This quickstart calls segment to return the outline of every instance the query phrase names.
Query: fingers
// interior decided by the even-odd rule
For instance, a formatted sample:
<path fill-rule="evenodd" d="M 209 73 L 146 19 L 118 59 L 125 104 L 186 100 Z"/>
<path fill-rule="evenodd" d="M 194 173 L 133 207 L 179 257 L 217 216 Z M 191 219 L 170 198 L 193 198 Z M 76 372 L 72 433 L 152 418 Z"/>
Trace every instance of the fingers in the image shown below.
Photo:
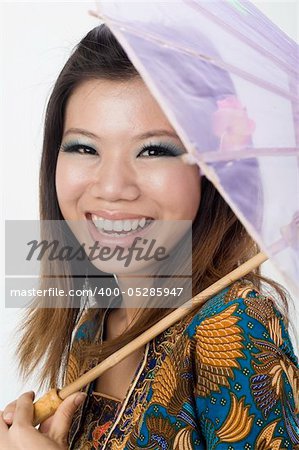
<path fill-rule="evenodd" d="M 21 395 L 16 402 L 16 406 L 13 418 L 13 424 L 16 425 L 31 425 L 32 427 L 34 409 L 33 406 L 34 395 L 35 395 L 33 391 L 31 391 Z"/>
<path fill-rule="evenodd" d="M 5 423 L 9 425 L 12 423 L 13 417 L 15 411 L 16 405 L 16 400 L 7 405 L 3 411 L 2 416 Z"/>
<path fill-rule="evenodd" d="M 40 424 L 39 428 L 38 428 L 41 433 L 48 433 L 51 427 L 52 422 L 53 420 L 53 416 L 51 416 Z"/>
<path fill-rule="evenodd" d="M 54 415 L 42 423 L 39 430 L 42 434 L 46 435 L 60 445 L 66 446 L 67 439 L 70 426 L 75 412 L 79 405 L 82 404 L 86 397 L 86 393 L 78 392 L 71 395 L 61 403 Z M 12 425 L 12 429 L 16 430 L 20 426 L 23 430 L 26 425 L 32 426 L 34 411 L 33 402 L 34 396 L 34 392 L 27 392 L 19 397 L 17 401 L 12 402 L 8 405 L 6 407 L 2 415 L 0 411 L 0 429 L 8 431 L 8 426 Z"/>
<path fill-rule="evenodd" d="M 54 440 L 60 444 L 64 444 L 67 442 L 67 438 L 70 426 L 75 412 L 78 406 L 82 404 L 86 397 L 86 394 L 81 392 L 77 393 L 71 395 L 64 400 L 59 406 L 57 410 L 50 420 L 45 421 L 45 425 L 41 424 L 41 430 L 43 433 L 48 432 L 48 437 Z"/>
<path fill-rule="evenodd" d="M 15 400 L 7 405 L 3 411 L 2 416 L 2 417 L 4 421 L 7 425 L 11 425 L 13 421 L 13 419 L 16 409 L 17 400 Z M 26 393 L 27 396 L 27 394 L 33 396 L 34 396 L 34 394 L 31 390 L 30 392 Z"/>
<path fill-rule="evenodd" d="M 8 425 L 4 422 L 3 415 L 3 411 L 0 411 L 0 435 L 1 435 L 3 431 L 4 432 L 8 430 Z"/>

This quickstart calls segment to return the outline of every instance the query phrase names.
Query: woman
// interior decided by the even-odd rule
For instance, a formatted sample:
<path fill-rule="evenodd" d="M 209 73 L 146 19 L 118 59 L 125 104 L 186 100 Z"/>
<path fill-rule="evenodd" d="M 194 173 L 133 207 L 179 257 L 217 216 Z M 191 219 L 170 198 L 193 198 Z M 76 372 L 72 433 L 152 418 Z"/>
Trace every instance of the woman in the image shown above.
<path fill-rule="evenodd" d="M 73 394 L 61 404 L 56 413 L 36 430 L 32 425 L 32 393 L 25 394 L 5 409 L 0 424 L 0 448 L 61 449 L 135 449 L 139 448 L 168 449 L 234 449 L 299 448 L 298 385 L 299 371 L 287 330 L 286 312 L 282 316 L 273 301 L 259 293 L 261 277 L 256 270 L 221 292 L 110 370 L 86 388 L 84 393 Z M 140 234 L 150 228 L 152 222 L 192 222 L 192 295 L 196 294 L 232 270 L 258 251 L 255 245 L 231 210 L 208 180 L 200 175 L 197 166 L 184 163 L 185 149 L 165 116 L 123 51 L 105 25 L 94 29 L 83 39 L 58 78 L 48 105 L 41 172 L 41 219 L 68 221 L 72 234 L 60 240 L 72 240 L 74 235 L 79 243 L 97 238 L 112 248 L 124 238 L 131 242 L 136 221 Z M 155 309 L 131 304 L 128 288 L 137 288 L 142 277 L 142 287 L 150 287 L 160 267 L 143 261 L 137 265 L 136 259 L 128 268 L 116 258 L 106 261 L 83 262 L 89 285 L 98 285 L 105 275 L 112 288 L 118 285 L 123 294 L 110 299 L 117 307 L 102 307 L 100 293 L 96 296 L 97 307 L 85 312 L 69 299 L 61 307 L 52 310 L 36 307 L 30 311 L 19 350 L 22 369 L 26 375 L 45 357 L 40 380 L 54 386 L 69 382 L 134 338 L 170 311 L 160 303 L 154 303 Z M 82 286 L 82 281 L 70 262 L 52 264 L 53 273 L 70 275 L 55 281 L 65 288 Z M 182 254 L 179 267 L 183 270 L 188 262 L 179 247 L 184 235 L 179 233 L 174 239 L 175 255 Z M 232 83 L 228 79 L 212 97 L 234 94 Z M 268 281 L 276 290 L 278 299 L 285 300 L 284 292 L 276 283 Z M 50 287 L 51 279 L 46 276 L 42 279 L 42 287 Z M 53 228 L 43 231 L 53 238 Z M 161 241 L 171 247 L 165 235 Z"/>

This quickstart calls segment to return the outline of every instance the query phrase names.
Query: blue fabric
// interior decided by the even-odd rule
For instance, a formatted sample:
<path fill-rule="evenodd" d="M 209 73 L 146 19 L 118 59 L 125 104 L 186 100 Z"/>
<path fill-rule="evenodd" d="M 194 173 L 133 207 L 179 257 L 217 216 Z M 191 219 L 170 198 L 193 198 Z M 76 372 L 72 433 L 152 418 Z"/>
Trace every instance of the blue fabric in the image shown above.
<path fill-rule="evenodd" d="M 70 434 L 70 448 L 79 449 L 173 449 L 260 450 L 299 449 L 299 368 L 284 320 L 272 300 L 262 295 L 248 282 L 240 281 L 213 297 L 194 315 L 171 327 L 149 343 L 147 354 L 137 371 L 124 402 L 118 402 L 93 395 L 93 383 L 87 388 L 89 395 L 85 404 L 74 419 Z"/>

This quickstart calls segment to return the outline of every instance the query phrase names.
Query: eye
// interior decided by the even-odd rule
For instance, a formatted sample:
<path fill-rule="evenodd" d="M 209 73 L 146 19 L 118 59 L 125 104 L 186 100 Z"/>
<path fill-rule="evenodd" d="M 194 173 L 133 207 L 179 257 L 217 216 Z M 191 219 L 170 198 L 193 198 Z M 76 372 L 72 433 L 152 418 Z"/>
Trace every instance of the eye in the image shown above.
<path fill-rule="evenodd" d="M 61 146 L 61 150 L 64 152 L 73 153 L 77 153 L 83 155 L 97 155 L 97 151 L 93 148 L 89 146 L 83 144 L 77 143 L 70 143 L 66 144 L 62 144 Z"/>
<path fill-rule="evenodd" d="M 163 156 L 169 157 L 173 157 L 182 155 L 185 152 L 179 148 L 172 144 L 145 144 L 139 154 L 139 156 L 144 157 L 165 157 Z"/>

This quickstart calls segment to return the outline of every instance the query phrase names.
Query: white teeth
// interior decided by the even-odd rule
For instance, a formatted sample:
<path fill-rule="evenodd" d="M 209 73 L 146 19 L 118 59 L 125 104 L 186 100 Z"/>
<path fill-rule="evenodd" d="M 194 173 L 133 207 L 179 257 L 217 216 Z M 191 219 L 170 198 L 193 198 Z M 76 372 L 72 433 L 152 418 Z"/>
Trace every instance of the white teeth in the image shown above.
<path fill-rule="evenodd" d="M 130 231 L 131 229 L 131 222 L 129 220 L 125 220 L 124 223 L 123 230 L 126 231 Z"/>
<path fill-rule="evenodd" d="M 146 220 L 147 219 L 143 218 L 139 221 L 139 226 L 142 227 L 144 227 Z"/>
<path fill-rule="evenodd" d="M 118 221 L 114 221 L 113 224 L 113 229 L 114 231 L 118 231 L 119 232 L 123 230 L 123 222 L 120 220 L 116 220 Z"/>
<path fill-rule="evenodd" d="M 136 220 L 132 222 L 131 226 L 132 230 L 136 230 L 138 226 L 138 220 Z"/>
<path fill-rule="evenodd" d="M 108 220 L 105 220 L 104 223 L 103 229 L 108 231 L 112 231 L 113 229 L 113 222 Z"/>
<path fill-rule="evenodd" d="M 136 230 L 138 227 L 143 228 L 148 224 L 148 222 L 145 217 L 140 219 L 128 220 L 129 219 L 123 220 L 108 220 L 101 217 L 95 216 L 97 215 L 92 214 L 92 220 L 95 226 L 99 229 L 105 231 L 114 231 L 119 233 L 124 231 L 128 232 Z"/>
<path fill-rule="evenodd" d="M 97 228 L 103 228 L 104 226 L 104 219 L 100 218 L 97 218 L 99 217 L 93 215 L 92 218 L 93 221 Z"/>

